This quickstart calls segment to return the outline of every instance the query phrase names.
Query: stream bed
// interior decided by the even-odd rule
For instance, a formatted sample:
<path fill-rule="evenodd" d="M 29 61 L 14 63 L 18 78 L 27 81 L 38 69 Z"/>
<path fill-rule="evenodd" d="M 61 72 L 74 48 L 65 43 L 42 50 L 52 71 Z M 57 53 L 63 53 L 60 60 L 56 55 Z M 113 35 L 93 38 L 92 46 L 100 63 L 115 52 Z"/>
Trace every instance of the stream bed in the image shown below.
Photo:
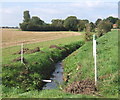
<path fill-rule="evenodd" d="M 50 80 L 53 80 L 49 83 L 46 83 L 43 87 L 42 89 L 44 90 L 47 89 L 54 89 L 58 87 L 59 85 L 63 83 L 63 69 L 62 62 L 58 62 L 57 64 L 56 62 L 55 69 L 55 70 L 52 74 L 50 78 Z"/>

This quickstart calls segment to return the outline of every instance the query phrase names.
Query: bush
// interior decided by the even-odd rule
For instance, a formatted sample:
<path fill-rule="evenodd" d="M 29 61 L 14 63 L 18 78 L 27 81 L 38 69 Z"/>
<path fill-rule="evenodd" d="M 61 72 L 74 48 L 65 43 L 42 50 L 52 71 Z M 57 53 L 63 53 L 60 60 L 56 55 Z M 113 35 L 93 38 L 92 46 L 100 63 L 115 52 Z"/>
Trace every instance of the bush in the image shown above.
<path fill-rule="evenodd" d="M 110 31 L 111 31 L 112 27 L 112 24 L 108 21 L 103 20 L 102 22 L 101 20 L 97 27 L 98 34 L 98 38 L 99 37 Z"/>
<path fill-rule="evenodd" d="M 85 41 L 90 41 L 92 39 L 91 28 L 91 24 L 87 23 L 89 24 L 86 24 L 86 28 L 85 37 Z"/>

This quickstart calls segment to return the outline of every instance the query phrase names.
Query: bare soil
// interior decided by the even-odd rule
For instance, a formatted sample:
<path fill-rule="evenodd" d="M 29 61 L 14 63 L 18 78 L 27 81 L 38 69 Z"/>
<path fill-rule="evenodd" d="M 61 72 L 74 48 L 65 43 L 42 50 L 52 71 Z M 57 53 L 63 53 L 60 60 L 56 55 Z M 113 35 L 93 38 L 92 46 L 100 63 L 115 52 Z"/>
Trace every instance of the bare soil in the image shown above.
<path fill-rule="evenodd" d="M 48 48 L 52 48 L 61 49 L 59 50 L 63 49 L 63 48 L 56 45 L 52 45 Z"/>
<path fill-rule="evenodd" d="M 34 49 L 23 48 L 23 53 L 25 54 L 29 54 L 37 52 L 40 52 L 40 48 L 38 47 L 37 47 Z M 21 54 L 21 50 L 17 51 L 19 52 L 14 53 L 14 55 L 19 54 Z"/>

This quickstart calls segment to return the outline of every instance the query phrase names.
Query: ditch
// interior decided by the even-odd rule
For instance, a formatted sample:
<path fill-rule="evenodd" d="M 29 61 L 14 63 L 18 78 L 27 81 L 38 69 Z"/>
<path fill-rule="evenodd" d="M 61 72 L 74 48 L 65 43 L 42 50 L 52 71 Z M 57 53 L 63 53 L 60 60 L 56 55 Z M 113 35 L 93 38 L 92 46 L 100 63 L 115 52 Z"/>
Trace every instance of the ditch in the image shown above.
<path fill-rule="evenodd" d="M 45 84 L 42 89 L 44 90 L 47 89 L 55 89 L 56 88 L 63 83 L 63 70 L 62 61 L 61 61 L 57 63 L 56 62 L 55 69 L 55 70 L 52 74 L 50 78 L 51 82 Z"/>

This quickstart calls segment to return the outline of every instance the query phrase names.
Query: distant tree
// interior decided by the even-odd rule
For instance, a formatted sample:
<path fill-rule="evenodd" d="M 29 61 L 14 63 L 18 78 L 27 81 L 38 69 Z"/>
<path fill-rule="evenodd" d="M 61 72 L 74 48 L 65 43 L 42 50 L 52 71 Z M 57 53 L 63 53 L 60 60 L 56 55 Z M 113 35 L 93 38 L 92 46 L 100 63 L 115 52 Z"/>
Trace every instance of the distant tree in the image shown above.
<path fill-rule="evenodd" d="M 120 19 L 110 16 L 104 20 L 110 21 L 112 24 L 115 24 L 117 21 L 118 20 Z"/>
<path fill-rule="evenodd" d="M 83 20 L 81 21 L 84 21 L 86 24 L 89 23 L 89 20 L 85 19 Z"/>
<path fill-rule="evenodd" d="M 29 22 L 30 20 L 30 16 L 29 11 L 24 11 L 24 17 L 23 15 L 24 19 L 23 21 L 25 22 Z"/>
<path fill-rule="evenodd" d="M 65 20 L 58 19 L 54 19 L 51 21 L 53 26 L 63 27 L 64 21 Z"/>
<path fill-rule="evenodd" d="M 99 21 L 101 22 L 97 25 L 98 37 L 99 37 L 108 32 L 111 31 L 112 27 L 112 23 L 110 21 L 102 20 L 104 21 Z"/>
<path fill-rule="evenodd" d="M 65 28 L 66 28 L 70 31 L 77 31 L 79 29 L 77 27 L 78 21 L 76 16 L 70 16 L 66 18 L 64 22 L 64 24 Z"/>
<path fill-rule="evenodd" d="M 27 29 L 28 23 L 26 22 L 21 23 L 19 24 L 22 31 L 27 31 Z"/>
<path fill-rule="evenodd" d="M 95 32 L 95 24 L 92 22 L 90 22 L 90 32 Z"/>
<path fill-rule="evenodd" d="M 86 26 L 84 25 L 86 24 L 90 21 L 82 20 L 78 20 L 78 24 L 77 25 L 78 31 L 82 31 L 85 30 Z"/>
<path fill-rule="evenodd" d="M 34 15 L 30 21 L 32 24 L 39 25 L 43 25 L 44 24 L 44 20 L 43 22 L 39 17 L 35 16 Z"/>
<path fill-rule="evenodd" d="M 97 19 L 95 23 L 95 24 L 97 28 L 97 24 L 98 25 L 101 20 L 102 22 L 102 19 L 98 18 L 100 19 Z"/>

